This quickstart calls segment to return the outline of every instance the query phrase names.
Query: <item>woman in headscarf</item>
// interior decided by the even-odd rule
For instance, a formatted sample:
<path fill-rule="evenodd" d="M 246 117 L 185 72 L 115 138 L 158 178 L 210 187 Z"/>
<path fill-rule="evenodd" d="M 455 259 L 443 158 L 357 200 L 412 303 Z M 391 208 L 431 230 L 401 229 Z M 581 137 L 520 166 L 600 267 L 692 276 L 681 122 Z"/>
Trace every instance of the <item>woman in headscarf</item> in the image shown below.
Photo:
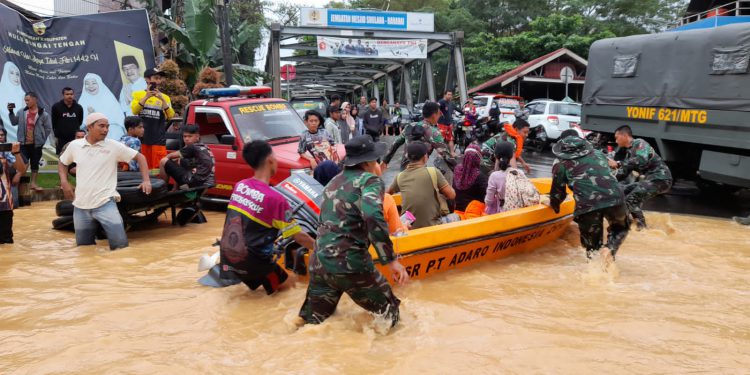
<path fill-rule="evenodd" d="M 84 78 L 82 93 L 78 102 L 84 108 L 84 119 L 88 114 L 96 112 L 104 114 L 107 118 L 110 124 L 108 138 L 118 141 L 125 134 L 124 121 L 124 115 L 121 108 L 120 103 L 107 86 L 102 81 L 100 76 L 89 72 Z"/>
<path fill-rule="evenodd" d="M 351 114 L 351 106 L 349 102 L 344 102 L 342 105 L 342 119 L 344 123 L 345 121 L 345 126 L 340 126 L 341 130 L 342 142 L 345 143 L 351 138 L 357 135 L 356 130 L 356 123 L 354 118 Z"/>
<path fill-rule="evenodd" d="M 457 211 L 465 211 L 470 202 L 475 201 L 484 201 L 487 185 L 487 176 L 483 175 L 480 170 L 481 158 L 481 151 L 479 146 L 475 144 L 470 144 L 465 150 L 464 156 L 461 162 L 455 169 L 454 173 L 453 186 L 456 192 L 455 202 Z"/>
<path fill-rule="evenodd" d="M 496 161 L 495 164 L 495 170 L 489 177 L 486 193 L 485 202 L 486 205 L 485 214 L 492 214 L 529 206 L 540 202 L 539 192 L 520 169 L 512 167 L 515 156 L 515 145 L 506 141 L 500 141 L 495 147 L 494 153 Z"/>
<path fill-rule="evenodd" d="M 350 116 L 354 120 L 355 124 L 355 131 L 354 136 L 362 135 L 364 134 L 363 121 L 362 117 L 359 114 L 359 108 L 356 106 L 352 106 L 350 112 Z"/>
<path fill-rule="evenodd" d="M 7 108 L 7 104 L 11 103 L 15 104 L 14 112 L 26 106 L 24 99 L 26 93 L 21 84 L 21 74 L 19 68 L 13 62 L 7 61 L 4 66 L 2 73 L 2 78 L 0 78 L 0 104 L 3 106 L 0 109 L 0 120 L 2 120 L 3 125 L 7 132 L 7 142 L 17 142 L 17 127 L 10 126 L 11 122 L 9 118 L 9 112 Z"/>

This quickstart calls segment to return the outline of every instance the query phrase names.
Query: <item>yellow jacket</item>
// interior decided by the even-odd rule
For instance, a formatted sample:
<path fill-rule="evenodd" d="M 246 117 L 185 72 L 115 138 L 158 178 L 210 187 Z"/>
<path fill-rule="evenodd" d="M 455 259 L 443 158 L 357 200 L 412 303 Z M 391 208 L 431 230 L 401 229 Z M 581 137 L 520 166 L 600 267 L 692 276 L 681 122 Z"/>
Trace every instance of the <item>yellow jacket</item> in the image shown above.
<path fill-rule="evenodd" d="M 157 97 L 152 97 L 148 98 L 143 107 L 140 104 L 141 99 L 146 96 L 147 92 L 144 89 L 139 91 L 133 92 L 132 96 L 131 109 L 134 115 L 139 115 L 144 108 L 156 109 L 161 110 L 163 106 L 163 103 L 161 99 Z M 161 93 L 168 105 L 167 109 L 163 110 L 165 116 L 167 120 L 171 119 L 175 114 L 175 112 L 171 105 L 171 100 L 167 94 Z"/>

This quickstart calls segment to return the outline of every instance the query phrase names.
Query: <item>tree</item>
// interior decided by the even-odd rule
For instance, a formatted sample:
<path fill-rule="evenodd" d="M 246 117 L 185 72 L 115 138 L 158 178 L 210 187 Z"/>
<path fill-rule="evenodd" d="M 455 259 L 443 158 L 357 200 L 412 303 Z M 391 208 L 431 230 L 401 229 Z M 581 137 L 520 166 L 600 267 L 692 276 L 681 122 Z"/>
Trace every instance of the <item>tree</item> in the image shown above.
<path fill-rule="evenodd" d="M 171 103 L 176 113 L 181 114 L 183 111 L 189 100 L 187 96 L 187 85 L 181 78 L 180 70 L 178 64 L 171 60 L 165 60 L 159 68 L 165 73 L 165 79 L 161 86 L 161 90 L 170 97 Z"/>
<path fill-rule="evenodd" d="M 182 63 L 190 65 L 197 71 L 215 62 L 219 50 L 218 27 L 214 17 L 213 0 L 184 0 L 184 7 L 183 24 L 179 25 L 166 17 L 159 17 L 159 22 L 165 31 L 180 44 L 180 50 L 177 57 Z"/>
<path fill-rule="evenodd" d="M 529 23 L 529 30 L 510 36 L 494 36 L 489 33 L 481 33 L 471 36 L 466 43 L 465 53 L 467 76 L 471 86 L 514 68 L 524 62 L 529 61 L 561 48 L 567 48 L 585 58 L 588 54 L 588 49 L 593 42 L 600 39 L 615 37 L 615 33 L 605 29 L 598 23 L 579 15 L 567 16 L 560 14 L 553 14 L 547 17 L 540 17 Z"/>

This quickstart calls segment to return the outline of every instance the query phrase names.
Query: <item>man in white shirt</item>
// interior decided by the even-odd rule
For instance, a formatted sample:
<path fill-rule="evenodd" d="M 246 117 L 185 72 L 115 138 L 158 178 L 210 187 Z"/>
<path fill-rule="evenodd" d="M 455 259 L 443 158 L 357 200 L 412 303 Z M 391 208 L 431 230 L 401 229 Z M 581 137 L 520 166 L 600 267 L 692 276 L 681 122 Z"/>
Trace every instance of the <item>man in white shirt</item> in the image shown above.
<path fill-rule="evenodd" d="M 109 120 L 102 113 L 90 113 L 85 120 L 87 134 L 85 138 L 75 140 L 69 143 L 66 149 L 59 157 L 58 170 L 62 188 L 66 198 L 73 199 L 76 242 L 78 246 L 95 244 L 95 236 L 97 229 L 97 222 L 102 226 L 107 236 L 111 250 L 128 247 L 128 242 L 123 223 L 116 203 L 121 199 L 117 191 L 117 163 L 136 159 L 144 182 L 138 187 L 146 194 L 150 194 L 151 186 L 146 159 L 143 155 L 119 142 L 106 138 L 109 128 Z M 73 163 L 77 165 L 76 184 L 75 193 L 68 180 L 68 165 Z"/>

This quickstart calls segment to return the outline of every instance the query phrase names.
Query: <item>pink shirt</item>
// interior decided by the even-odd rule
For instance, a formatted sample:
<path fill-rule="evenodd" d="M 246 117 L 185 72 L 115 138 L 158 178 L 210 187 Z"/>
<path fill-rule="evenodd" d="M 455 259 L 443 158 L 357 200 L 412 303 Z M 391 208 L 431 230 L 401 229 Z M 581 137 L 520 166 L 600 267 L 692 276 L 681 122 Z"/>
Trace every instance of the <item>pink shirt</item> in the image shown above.
<path fill-rule="evenodd" d="M 493 214 L 503 212 L 503 208 L 505 195 L 506 171 L 495 171 L 489 176 L 485 199 L 485 203 L 486 207 L 485 212 L 487 214 Z"/>

